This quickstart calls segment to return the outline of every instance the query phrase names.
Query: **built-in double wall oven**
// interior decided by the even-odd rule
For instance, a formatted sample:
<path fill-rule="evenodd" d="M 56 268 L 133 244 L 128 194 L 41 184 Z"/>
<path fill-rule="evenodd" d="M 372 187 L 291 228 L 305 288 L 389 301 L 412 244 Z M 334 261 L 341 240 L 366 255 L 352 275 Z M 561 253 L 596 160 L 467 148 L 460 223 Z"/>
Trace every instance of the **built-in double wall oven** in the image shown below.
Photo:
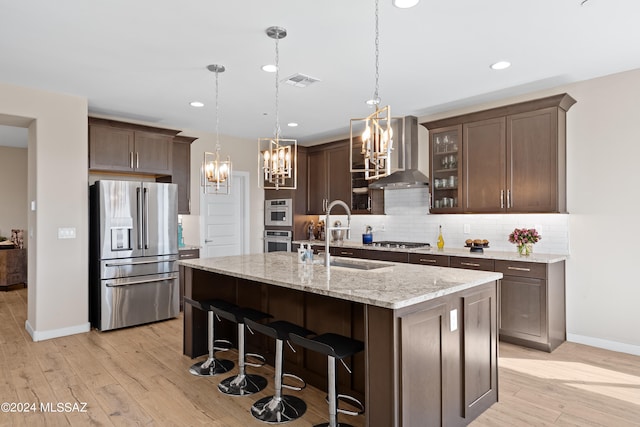
<path fill-rule="evenodd" d="M 293 218 L 292 199 L 273 199 L 265 201 L 265 227 L 278 226 L 291 227 L 293 224 Z"/>
<path fill-rule="evenodd" d="M 264 235 L 264 252 L 291 251 L 291 231 L 283 230 L 265 230 Z"/>

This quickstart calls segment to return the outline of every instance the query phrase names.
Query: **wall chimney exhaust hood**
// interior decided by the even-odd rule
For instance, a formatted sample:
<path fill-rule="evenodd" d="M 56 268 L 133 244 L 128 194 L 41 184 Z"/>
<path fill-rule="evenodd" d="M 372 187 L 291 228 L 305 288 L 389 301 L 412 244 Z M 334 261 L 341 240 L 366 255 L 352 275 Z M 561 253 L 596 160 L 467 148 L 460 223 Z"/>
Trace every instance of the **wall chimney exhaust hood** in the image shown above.
<path fill-rule="evenodd" d="M 393 153 L 393 155 L 404 157 L 404 170 L 399 170 L 389 175 L 369 184 L 369 189 L 402 189 L 428 186 L 429 179 L 426 175 L 418 170 L 418 151 L 419 147 L 418 140 L 418 126 L 417 117 L 413 116 L 407 116 L 399 120 L 401 129 L 395 134 L 404 139 L 404 144 L 394 144 L 397 148 Z"/>

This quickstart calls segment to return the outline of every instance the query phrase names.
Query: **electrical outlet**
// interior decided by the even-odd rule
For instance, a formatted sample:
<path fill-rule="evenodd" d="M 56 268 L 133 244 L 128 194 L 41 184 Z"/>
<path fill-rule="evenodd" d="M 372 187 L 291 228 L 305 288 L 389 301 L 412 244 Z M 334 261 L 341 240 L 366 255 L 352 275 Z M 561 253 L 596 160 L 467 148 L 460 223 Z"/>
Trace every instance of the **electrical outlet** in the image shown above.
<path fill-rule="evenodd" d="M 58 230 L 58 239 L 75 239 L 76 237 L 76 228 L 74 227 L 59 227 Z"/>
<path fill-rule="evenodd" d="M 463 233 L 465 234 L 469 234 L 471 233 L 470 228 L 470 224 L 464 224 L 463 227 Z"/>
<path fill-rule="evenodd" d="M 380 224 L 380 226 L 378 228 L 379 231 L 385 231 L 385 224 Z"/>

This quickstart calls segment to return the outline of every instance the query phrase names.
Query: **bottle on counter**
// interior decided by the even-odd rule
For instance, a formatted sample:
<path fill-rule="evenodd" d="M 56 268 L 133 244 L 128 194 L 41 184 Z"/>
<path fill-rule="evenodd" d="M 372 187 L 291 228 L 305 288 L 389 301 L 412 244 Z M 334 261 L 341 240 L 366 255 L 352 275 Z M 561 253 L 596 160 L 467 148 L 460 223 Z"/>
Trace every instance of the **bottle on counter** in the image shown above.
<path fill-rule="evenodd" d="M 443 249 L 445 244 L 442 232 L 442 227 L 443 226 L 439 225 L 439 233 L 437 241 L 437 245 L 438 249 Z"/>

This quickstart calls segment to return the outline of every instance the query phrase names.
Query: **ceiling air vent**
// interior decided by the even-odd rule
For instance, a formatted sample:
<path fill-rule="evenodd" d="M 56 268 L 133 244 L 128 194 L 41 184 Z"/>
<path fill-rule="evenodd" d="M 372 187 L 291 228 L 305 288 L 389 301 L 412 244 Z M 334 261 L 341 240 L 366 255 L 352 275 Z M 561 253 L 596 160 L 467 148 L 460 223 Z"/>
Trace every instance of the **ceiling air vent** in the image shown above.
<path fill-rule="evenodd" d="M 301 73 L 297 73 L 285 79 L 284 82 L 290 85 L 297 87 L 306 87 L 312 84 L 320 81 L 321 80 Z"/>

